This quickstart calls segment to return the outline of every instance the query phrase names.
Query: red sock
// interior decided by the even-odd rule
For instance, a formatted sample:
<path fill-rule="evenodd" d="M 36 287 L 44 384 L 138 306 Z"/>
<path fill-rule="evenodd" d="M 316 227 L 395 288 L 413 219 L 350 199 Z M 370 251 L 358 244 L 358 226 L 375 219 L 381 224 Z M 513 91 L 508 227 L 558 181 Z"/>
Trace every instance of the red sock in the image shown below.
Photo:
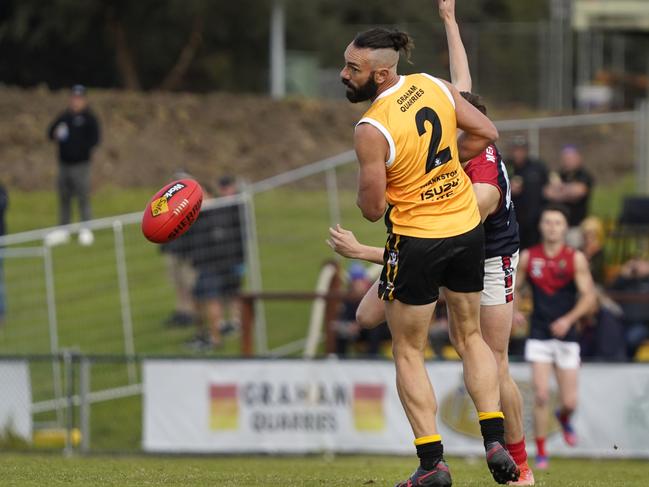
<path fill-rule="evenodd" d="M 536 438 L 537 454 L 537 455 L 542 456 L 547 456 L 545 448 L 545 438 L 543 437 L 538 437 L 540 438 Z"/>
<path fill-rule="evenodd" d="M 527 461 L 527 455 L 525 441 L 525 437 L 519 442 L 506 445 L 506 448 L 509 452 L 517 465 L 521 465 Z"/>

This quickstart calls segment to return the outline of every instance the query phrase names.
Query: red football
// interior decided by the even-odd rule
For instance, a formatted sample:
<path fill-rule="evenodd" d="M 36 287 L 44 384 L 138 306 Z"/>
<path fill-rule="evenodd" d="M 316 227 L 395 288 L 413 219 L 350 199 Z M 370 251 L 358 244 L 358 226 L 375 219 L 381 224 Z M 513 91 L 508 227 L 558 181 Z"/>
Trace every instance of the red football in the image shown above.
<path fill-rule="evenodd" d="M 197 218 L 202 204 L 203 192 L 199 184 L 191 179 L 182 179 L 167 184 L 155 194 L 145 209 L 142 220 L 142 230 L 145 237 L 153 243 L 163 243 L 171 241 L 186 232 Z"/>

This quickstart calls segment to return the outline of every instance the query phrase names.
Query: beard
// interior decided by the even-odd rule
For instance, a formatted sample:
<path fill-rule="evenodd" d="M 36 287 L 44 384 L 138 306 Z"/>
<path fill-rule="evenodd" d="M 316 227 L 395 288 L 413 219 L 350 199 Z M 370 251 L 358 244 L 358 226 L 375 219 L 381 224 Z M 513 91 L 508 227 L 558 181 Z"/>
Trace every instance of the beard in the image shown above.
<path fill-rule="evenodd" d="M 378 87 L 374 80 L 374 73 L 372 72 L 367 82 L 363 85 L 356 88 L 352 86 L 349 82 L 343 79 L 342 82 L 347 87 L 346 94 L 347 99 L 352 103 L 357 103 L 369 100 L 375 98 L 378 90 Z"/>

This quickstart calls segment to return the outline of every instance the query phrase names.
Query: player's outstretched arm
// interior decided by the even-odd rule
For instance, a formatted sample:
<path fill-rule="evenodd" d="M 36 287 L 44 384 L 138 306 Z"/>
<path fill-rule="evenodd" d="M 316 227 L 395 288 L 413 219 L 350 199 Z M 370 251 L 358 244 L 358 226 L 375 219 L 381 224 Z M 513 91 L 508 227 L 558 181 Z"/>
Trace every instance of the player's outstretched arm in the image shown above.
<path fill-rule="evenodd" d="M 372 247 L 360 243 L 352 232 L 343 228 L 339 223 L 335 228 L 329 228 L 330 238 L 326 240 L 327 244 L 337 253 L 343 257 L 362 260 L 378 264 L 383 264 L 383 249 L 379 247 Z"/>
<path fill-rule="evenodd" d="M 459 27 L 456 20 L 455 13 L 455 0 L 437 0 L 439 12 L 439 14 L 444 23 L 449 53 L 449 59 L 451 79 L 451 83 L 461 92 L 465 91 L 470 92 L 472 88 L 472 82 L 467 55 L 461 37 Z"/>
<path fill-rule="evenodd" d="M 460 161 L 465 162 L 475 157 L 485 150 L 488 145 L 495 142 L 498 138 L 498 132 L 494 124 L 482 113 L 470 103 L 462 97 L 457 89 L 452 85 L 445 81 L 445 83 L 451 92 L 455 103 L 455 108 L 457 123 L 457 127 L 464 132 L 459 136 L 457 142 Z"/>

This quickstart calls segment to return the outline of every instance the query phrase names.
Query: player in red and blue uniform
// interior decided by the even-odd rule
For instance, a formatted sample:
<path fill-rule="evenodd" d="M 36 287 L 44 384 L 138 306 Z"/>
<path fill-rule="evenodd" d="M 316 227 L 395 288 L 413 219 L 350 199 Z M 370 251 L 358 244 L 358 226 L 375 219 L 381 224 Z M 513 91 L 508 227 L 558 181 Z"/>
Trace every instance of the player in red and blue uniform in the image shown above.
<path fill-rule="evenodd" d="M 549 403 L 549 378 L 554 369 L 559 388 L 560 407 L 556 414 L 562 428 L 564 439 L 568 445 L 575 446 L 577 438 L 570 421 L 577 405 L 578 383 L 578 372 L 580 364 L 580 349 L 576 327 L 577 321 L 594 311 L 596 304 L 595 290 L 587 259 L 583 253 L 566 245 L 565 239 L 568 228 L 567 210 L 559 205 L 552 205 L 543 210 L 540 223 L 541 243 L 523 251 L 520 258 L 517 291 L 527 280 L 532 290 L 533 309 L 530 320 L 530 335 L 526 343 L 525 359 L 532 364 L 533 387 L 535 396 L 534 417 L 534 428 L 537 447 L 536 466 L 543 469 L 548 467 L 548 458 L 544 443 L 548 431 Z M 524 317 L 517 311 L 516 322 L 524 322 Z"/>
<path fill-rule="evenodd" d="M 512 256 L 518 252 L 520 242 L 515 211 L 512 201 L 509 181 L 507 171 L 502 157 L 495 145 L 490 145 L 482 154 L 466 163 L 464 169 L 471 180 L 475 190 L 480 191 L 479 186 L 483 184 L 490 185 L 498 191 L 498 198 L 492 201 L 497 201 L 494 208 L 489 211 L 483 223 L 485 231 L 485 260 L 498 257 L 500 266 L 508 269 L 512 267 L 510 262 L 507 262 L 506 256 Z M 513 298 L 513 286 L 507 285 L 507 291 L 506 302 L 510 302 Z"/>

